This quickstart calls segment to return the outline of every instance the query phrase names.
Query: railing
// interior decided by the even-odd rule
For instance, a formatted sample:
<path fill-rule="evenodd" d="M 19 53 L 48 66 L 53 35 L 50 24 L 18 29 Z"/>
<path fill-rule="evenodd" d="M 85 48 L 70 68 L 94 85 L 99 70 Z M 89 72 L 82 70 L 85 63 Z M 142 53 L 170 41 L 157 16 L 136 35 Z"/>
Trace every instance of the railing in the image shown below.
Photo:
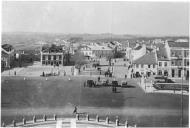
<path fill-rule="evenodd" d="M 14 120 L 13 119 L 12 124 L 5 124 L 3 121 L 1 127 L 24 127 L 28 126 L 29 127 L 36 126 L 40 125 L 39 126 L 48 123 L 46 124 L 50 124 L 47 122 L 52 122 L 50 123 L 56 124 L 57 119 L 58 120 L 60 119 L 64 119 L 65 118 L 60 118 L 58 119 L 57 114 L 56 116 L 54 113 L 53 118 L 47 118 L 47 117 L 45 114 L 40 120 L 39 118 L 37 119 L 35 115 L 34 115 L 32 120 L 28 120 L 28 121 L 24 118 L 23 117 L 22 122 L 17 122 Z M 136 128 L 137 127 L 136 123 L 134 126 L 129 126 L 128 120 L 125 121 L 125 123 L 121 123 L 118 116 L 117 117 L 116 115 L 115 122 L 110 121 L 110 120 L 109 116 L 106 116 L 105 120 L 101 120 L 100 122 L 100 118 L 97 114 L 95 117 L 95 120 L 92 116 L 90 120 L 90 115 L 88 114 L 83 115 L 77 114 L 76 113 L 76 117 L 75 117 L 77 122 L 82 121 L 86 121 L 87 125 L 89 121 L 93 122 L 92 121 L 96 124 L 94 125 L 98 124 L 97 125 L 102 123 L 107 126 L 112 125 L 110 126 L 119 127 L 126 127 L 124 128 L 132 127 Z"/>

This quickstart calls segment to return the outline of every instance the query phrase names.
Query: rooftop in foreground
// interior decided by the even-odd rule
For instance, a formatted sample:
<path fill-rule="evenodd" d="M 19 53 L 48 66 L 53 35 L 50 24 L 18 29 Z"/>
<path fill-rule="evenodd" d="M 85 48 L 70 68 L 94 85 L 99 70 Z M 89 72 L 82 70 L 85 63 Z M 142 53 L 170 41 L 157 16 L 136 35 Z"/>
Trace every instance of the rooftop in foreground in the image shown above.
<path fill-rule="evenodd" d="M 53 118 L 45 120 L 43 119 L 39 119 L 34 122 L 34 120 L 27 121 L 26 120 L 24 125 L 23 122 L 16 123 L 16 122 L 12 124 L 8 125 L 6 125 L 4 124 L 5 127 L 40 127 L 57 128 L 91 128 L 89 127 L 94 128 L 100 127 L 103 128 L 124 128 L 125 126 L 124 124 L 120 123 L 117 125 L 116 122 L 106 121 L 106 118 L 104 121 L 103 119 L 101 120 L 94 119 L 92 118 L 88 120 L 85 118 L 81 118 L 77 119 L 73 118 L 62 118 L 54 119 L 56 118 Z M 131 126 L 130 126 L 131 128 L 133 127 Z"/>

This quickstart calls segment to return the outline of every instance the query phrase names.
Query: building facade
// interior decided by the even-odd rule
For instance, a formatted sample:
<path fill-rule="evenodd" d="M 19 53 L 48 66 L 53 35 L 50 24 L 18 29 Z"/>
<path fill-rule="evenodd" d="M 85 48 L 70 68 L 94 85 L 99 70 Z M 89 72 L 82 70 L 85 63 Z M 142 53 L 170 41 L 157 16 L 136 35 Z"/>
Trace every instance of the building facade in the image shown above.
<path fill-rule="evenodd" d="M 133 62 L 133 70 L 134 68 L 133 74 L 134 72 L 137 76 L 139 75 L 143 75 L 147 76 L 156 75 L 157 73 L 157 60 L 156 53 L 154 52 L 150 52 L 152 53 L 148 53 L 138 59 Z"/>
<path fill-rule="evenodd" d="M 158 62 L 157 65 L 158 63 L 157 69 L 158 69 L 157 73 L 158 75 L 170 77 L 171 76 L 171 72 L 170 65 L 171 67 L 169 57 L 167 56 L 166 49 L 163 47 L 162 47 L 158 49 L 157 52 L 157 58 Z"/>
<path fill-rule="evenodd" d="M 12 45 L 7 44 L 3 44 L 5 45 L 2 45 L 1 52 L 1 65 L 2 71 L 8 68 L 11 68 L 11 64 L 14 60 L 14 53 L 15 51 Z"/>
<path fill-rule="evenodd" d="M 110 48 L 106 46 L 102 46 L 97 44 L 92 44 L 90 45 L 86 45 L 81 47 L 80 50 L 83 54 L 85 56 L 91 57 L 92 58 L 96 57 L 98 58 L 107 57 L 113 54 L 113 50 Z"/>
<path fill-rule="evenodd" d="M 166 41 L 165 46 L 165 47 L 167 50 L 168 55 L 170 60 L 171 78 L 182 78 L 182 77 L 186 79 L 189 79 L 189 42 L 184 42 L 170 41 Z"/>
<path fill-rule="evenodd" d="M 64 65 L 65 55 L 65 51 L 62 49 L 64 49 L 63 46 L 60 46 L 53 45 L 49 46 L 43 46 L 41 52 L 41 64 L 44 65 L 50 65 L 55 66 Z"/>

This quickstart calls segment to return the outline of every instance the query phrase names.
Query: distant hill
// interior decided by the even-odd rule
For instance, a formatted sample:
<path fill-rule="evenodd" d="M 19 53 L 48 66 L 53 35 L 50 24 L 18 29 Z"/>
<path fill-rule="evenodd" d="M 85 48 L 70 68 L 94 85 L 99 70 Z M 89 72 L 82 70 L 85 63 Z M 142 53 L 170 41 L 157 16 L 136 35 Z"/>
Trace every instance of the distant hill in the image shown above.
<path fill-rule="evenodd" d="M 171 39 L 175 40 L 180 38 L 187 39 L 189 38 L 185 36 L 172 37 L 170 36 L 161 37 L 157 36 L 157 37 L 144 36 L 138 35 L 131 35 L 125 34 L 121 35 L 108 33 L 96 34 L 87 34 L 89 33 L 81 34 L 70 34 L 52 33 L 43 33 L 25 32 L 13 32 L 11 33 L 2 33 L 2 44 L 3 44 L 7 43 L 12 45 L 17 49 L 33 49 L 40 48 L 41 44 L 39 44 L 39 41 L 43 41 L 49 43 L 56 41 L 56 39 L 60 40 L 64 40 L 69 41 L 74 43 L 78 42 L 87 41 L 96 41 L 100 42 L 117 41 L 124 42 L 128 40 L 131 43 L 135 43 L 136 40 L 140 40 L 138 41 L 144 40 L 144 41 L 156 39 Z"/>

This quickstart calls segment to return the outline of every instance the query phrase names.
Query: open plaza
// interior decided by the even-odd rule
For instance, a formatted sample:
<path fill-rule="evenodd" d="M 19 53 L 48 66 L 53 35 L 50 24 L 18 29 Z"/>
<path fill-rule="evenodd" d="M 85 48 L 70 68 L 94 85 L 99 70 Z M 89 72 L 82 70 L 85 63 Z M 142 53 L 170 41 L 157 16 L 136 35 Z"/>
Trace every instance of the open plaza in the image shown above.
<path fill-rule="evenodd" d="M 79 113 L 87 113 L 95 119 L 96 113 L 102 118 L 110 117 L 113 122 L 116 116 L 120 116 L 120 121 L 124 124 L 127 119 L 130 126 L 135 126 L 134 125 L 147 127 L 148 126 L 165 126 L 181 126 L 181 97 L 180 93 L 176 93 L 170 92 L 164 93 L 161 91 L 157 93 L 156 92 L 148 93 L 144 90 L 140 83 L 140 79 L 136 78 L 125 78 L 124 74 L 121 73 L 122 69 L 127 71 L 127 68 L 123 66 L 115 66 L 115 69 L 119 69 L 120 73 L 115 73 L 113 78 L 109 78 L 99 74 L 91 73 L 94 69 L 88 70 L 86 74 L 78 75 L 71 74 L 73 66 L 62 66 L 58 67 L 48 66 L 41 66 L 38 61 L 33 64 L 35 65 L 21 68 L 15 68 L 11 70 L 7 70 L 2 73 L 2 110 L 1 112 L 2 116 L 1 120 L 7 124 L 11 124 L 13 119 L 18 122 L 21 122 L 23 117 L 31 121 L 34 114 L 39 118 L 45 114 L 49 116 L 56 114 L 61 117 L 75 117 L 72 113 L 74 109 L 77 105 Z M 128 85 L 132 86 L 129 88 L 118 88 L 117 93 L 113 93 L 111 87 L 102 87 L 92 88 L 84 87 L 84 82 L 89 79 L 97 80 L 100 75 L 100 79 L 106 79 L 122 81 L 127 81 Z M 188 115 L 189 111 L 188 106 L 188 97 L 184 91 L 183 102 L 183 125 L 188 126 Z M 53 72 L 57 73 L 59 70 L 61 75 L 57 76 L 42 77 L 42 72 L 49 73 Z M 102 66 L 102 69 L 105 68 L 109 68 L 105 66 Z M 16 76 L 14 73 L 16 70 Z M 66 72 L 66 75 L 63 73 Z"/>

